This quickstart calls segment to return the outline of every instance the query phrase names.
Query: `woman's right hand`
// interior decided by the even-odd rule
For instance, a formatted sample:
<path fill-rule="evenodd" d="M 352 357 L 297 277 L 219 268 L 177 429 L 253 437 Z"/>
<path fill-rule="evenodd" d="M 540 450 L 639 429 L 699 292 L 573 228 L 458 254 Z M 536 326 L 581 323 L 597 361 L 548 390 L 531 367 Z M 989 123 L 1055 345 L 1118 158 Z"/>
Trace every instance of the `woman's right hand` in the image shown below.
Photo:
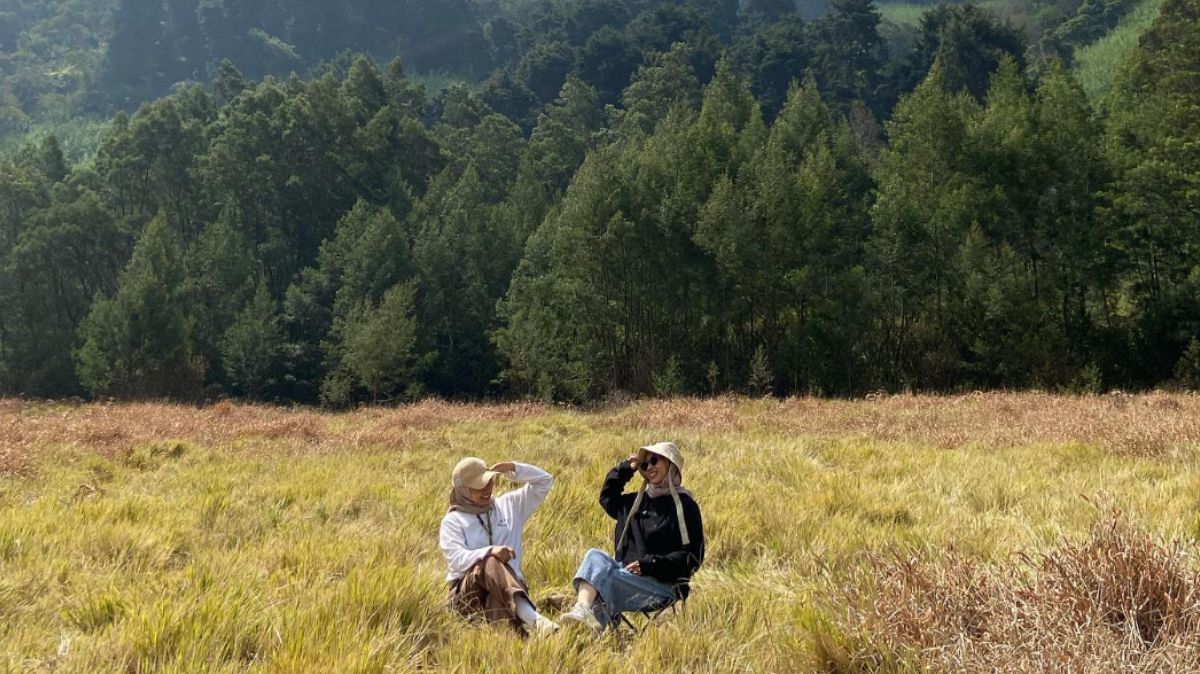
<path fill-rule="evenodd" d="M 494 557 L 502 563 L 506 563 L 512 560 L 515 556 L 515 552 L 511 547 L 498 545 L 493 545 L 488 550 L 488 555 Z"/>
<path fill-rule="evenodd" d="M 639 460 L 637 454 L 632 454 L 628 457 L 627 461 L 631 469 L 635 471 L 638 469 Z"/>

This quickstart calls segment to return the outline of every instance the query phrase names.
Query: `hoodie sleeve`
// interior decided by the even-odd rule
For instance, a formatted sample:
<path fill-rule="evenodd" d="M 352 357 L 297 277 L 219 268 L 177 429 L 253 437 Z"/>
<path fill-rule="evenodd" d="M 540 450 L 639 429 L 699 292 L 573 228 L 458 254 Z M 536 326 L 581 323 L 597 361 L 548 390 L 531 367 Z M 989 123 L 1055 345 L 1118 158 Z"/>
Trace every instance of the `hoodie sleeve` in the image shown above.
<path fill-rule="evenodd" d="M 630 467 L 627 461 L 622 461 L 607 474 L 601 489 L 599 502 L 608 515 L 617 520 L 623 511 L 628 509 L 627 501 L 633 496 L 623 494 L 626 485 L 633 477 L 635 473 L 634 469 Z"/>
<path fill-rule="evenodd" d="M 452 581 L 464 576 L 476 563 L 488 555 L 489 548 L 471 549 L 467 547 L 465 532 L 460 521 L 449 514 L 442 519 L 439 537 L 439 546 L 448 566 L 447 580 Z"/>
<path fill-rule="evenodd" d="M 680 549 L 663 555 L 647 555 L 639 560 L 643 575 L 647 575 L 665 583 L 673 585 L 688 580 L 702 564 L 705 552 L 703 525 L 700 508 L 694 500 L 688 498 L 683 500 L 684 516 L 690 540 L 689 545 L 685 547 L 678 541 Z"/>
<path fill-rule="evenodd" d="M 515 463 L 515 469 L 504 475 L 512 481 L 525 484 L 520 488 L 504 495 L 499 498 L 510 501 L 514 517 L 523 522 L 527 520 L 541 503 L 545 500 L 552 488 L 554 479 L 550 473 L 530 464 Z"/>

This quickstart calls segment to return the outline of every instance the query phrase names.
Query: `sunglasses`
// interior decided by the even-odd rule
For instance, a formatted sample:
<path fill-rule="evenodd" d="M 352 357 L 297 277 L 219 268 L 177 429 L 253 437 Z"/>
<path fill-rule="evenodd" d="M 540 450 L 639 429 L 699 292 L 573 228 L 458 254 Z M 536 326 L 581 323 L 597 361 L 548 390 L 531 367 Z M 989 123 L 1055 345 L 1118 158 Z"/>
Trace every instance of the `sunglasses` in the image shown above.
<path fill-rule="evenodd" d="M 657 465 L 661 458 L 658 455 L 650 454 L 647 459 L 640 462 L 639 466 L 642 471 L 647 470 L 649 466 Z"/>

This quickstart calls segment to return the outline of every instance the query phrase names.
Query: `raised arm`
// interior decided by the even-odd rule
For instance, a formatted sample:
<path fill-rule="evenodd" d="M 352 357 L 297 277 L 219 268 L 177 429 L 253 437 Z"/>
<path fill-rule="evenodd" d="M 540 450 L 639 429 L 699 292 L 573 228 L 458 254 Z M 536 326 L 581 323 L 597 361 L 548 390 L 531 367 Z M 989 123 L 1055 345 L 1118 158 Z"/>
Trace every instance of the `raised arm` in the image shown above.
<path fill-rule="evenodd" d="M 609 516 L 616 519 L 620 516 L 622 506 L 625 499 L 623 494 L 626 484 L 633 478 L 635 471 L 629 460 L 623 460 L 607 474 L 601 489 L 599 502 Z"/>
<path fill-rule="evenodd" d="M 499 498 L 512 501 L 514 516 L 525 521 L 547 497 L 553 485 L 554 479 L 551 474 L 538 467 L 528 464 L 513 462 L 509 470 L 504 473 L 509 480 L 519 483 L 525 483 L 522 487 L 503 495 Z M 499 464 L 492 469 L 509 468 L 506 464 Z"/>
<path fill-rule="evenodd" d="M 489 548 L 470 549 L 466 547 L 466 537 L 460 521 L 453 517 L 447 516 L 442 519 L 439 538 L 439 546 L 448 566 L 449 575 L 455 577 L 465 575 L 475 564 L 488 555 Z"/>

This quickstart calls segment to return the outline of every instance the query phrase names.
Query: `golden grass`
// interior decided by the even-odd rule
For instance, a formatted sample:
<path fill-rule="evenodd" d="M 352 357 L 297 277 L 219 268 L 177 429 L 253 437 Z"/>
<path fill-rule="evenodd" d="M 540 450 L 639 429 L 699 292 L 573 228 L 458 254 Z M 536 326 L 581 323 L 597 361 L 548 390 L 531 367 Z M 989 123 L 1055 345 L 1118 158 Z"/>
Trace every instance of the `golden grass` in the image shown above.
<path fill-rule="evenodd" d="M 880 654 L 904 654 L 935 669 L 950 671 L 994 671 L 1131 672 L 1196 671 L 1200 664 L 1200 580 L 1193 557 L 1178 543 L 1166 544 L 1130 525 L 1118 511 L 1110 510 L 1094 527 L 1087 541 L 1064 544 L 1046 553 L 1019 556 L 999 567 L 989 567 L 954 552 L 934 561 L 899 556 L 870 558 L 847 582 L 845 590 L 855 637 L 842 640 L 850 644 L 871 644 L 867 649 L 830 644 L 822 656 L 846 670 L 880 659 Z"/>
<path fill-rule="evenodd" d="M 239 443 L 311 453 L 375 447 L 400 448 L 415 439 L 456 424 L 514 421 L 545 415 L 550 410 L 607 430 L 684 430 L 703 440 L 703 434 L 736 432 L 750 428 L 825 438 L 854 437 L 879 441 L 920 443 L 942 448 L 973 446 L 996 448 L 1041 443 L 1083 442 L 1117 453 L 1135 455 L 1163 455 L 1200 444 L 1200 395 L 1159 393 L 1140 395 L 1068 396 L 1037 393 L 976 393 L 958 396 L 879 395 L 853 401 L 804 398 L 754 400 L 732 397 L 709 399 L 655 400 L 613 406 L 589 413 L 531 403 L 468 405 L 432 400 L 397 408 L 363 408 L 347 413 L 222 402 L 208 407 L 155 403 L 73 405 L 0 399 L 0 472 L 18 472 L 48 447 L 73 447 L 111 456 L 163 438 L 187 439 L 205 445 Z"/>
<path fill-rule="evenodd" d="M 0 671 L 123 672 L 643 672 L 1056 671 L 1183 671 L 1197 657 L 1195 540 L 1200 533 L 1200 397 L 1165 393 L 1087 397 L 995 393 L 953 397 L 881 396 L 859 401 L 713 399 L 648 401 L 583 410 L 527 404 L 462 405 L 431 401 L 396 409 L 368 408 L 342 413 L 248 405 L 70 404 L 0 400 L 0 661 Z M 540 642 L 468 625 L 443 610 L 442 562 L 435 543 L 450 467 L 462 455 L 530 461 L 556 474 L 556 488 L 526 529 L 526 569 L 535 599 L 551 610 L 564 607 L 569 579 L 584 549 L 610 546 L 611 526 L 595 502 L 599 482 L 612 463 L 641 443 L 675 438 L 688 456 L 687 482 L 703 506 L 710 553 L 685 610 L 639 636 L 593 640 L 570 632 Z M 1091 503 L 1096 494 L 1128 514 L 1117 519 Z"/>

